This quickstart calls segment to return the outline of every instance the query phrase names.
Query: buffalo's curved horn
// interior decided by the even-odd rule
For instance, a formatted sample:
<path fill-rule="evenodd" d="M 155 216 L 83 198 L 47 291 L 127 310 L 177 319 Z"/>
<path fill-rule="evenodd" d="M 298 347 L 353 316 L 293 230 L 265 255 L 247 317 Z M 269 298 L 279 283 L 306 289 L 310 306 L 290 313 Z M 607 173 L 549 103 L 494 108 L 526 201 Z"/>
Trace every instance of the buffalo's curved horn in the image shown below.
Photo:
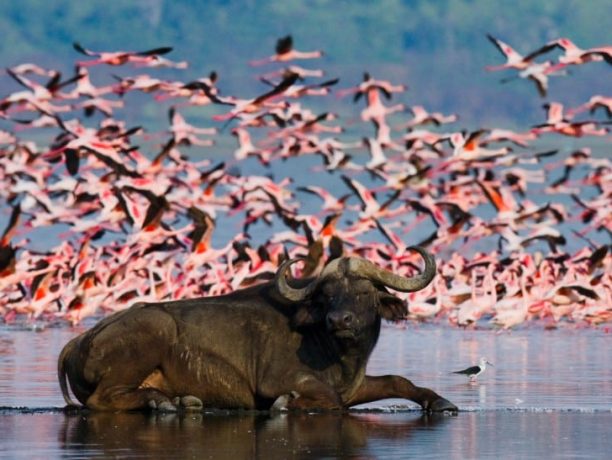
<path fill-rule="evenodd" d="M 284 261 L 280 266 L 275 275 L 275 284 L 278 291 L 281 295 L 288 300 L 296 302 L 301 301 L 309 297 L 313 292 L 316 286 L 316 282 L 314 281 L 302 288 L 295 288 L 290 286 L 287 281 L 286 273 L 291 265 L 305 258 L 295 258 Z"/>
<path fill-rule="evenodd" d="M 400 276 L 379 267 L 367 260 L 359 258 L 351 258 L 349 261 L 348 272 L 379 282 L 392 289 L 402 292 L 408 292 L 417 291 L 426 287 L 432 280 L 436 273 L 436 264 L 433 256 L 421 248 L 416 246 L 407 248 L 407 249 L 416 251 L 420 254 L 425 263 L 425 267 L 421 274 L 408 278 Z"/>

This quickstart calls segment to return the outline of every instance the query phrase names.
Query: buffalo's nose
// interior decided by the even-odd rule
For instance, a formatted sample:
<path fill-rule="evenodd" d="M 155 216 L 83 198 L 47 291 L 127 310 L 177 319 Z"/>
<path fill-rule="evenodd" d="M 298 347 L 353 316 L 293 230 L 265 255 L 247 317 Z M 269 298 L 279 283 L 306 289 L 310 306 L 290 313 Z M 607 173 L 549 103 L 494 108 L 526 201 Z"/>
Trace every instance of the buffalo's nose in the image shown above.
<path fill-rule="evenodd" d="M 327 318 L 327 324 L 330 329 L 347 329 L 351 327 L 355 318 L 351 312 L 341 311 L 336 312 L 332 312 L 328 313 Z"/>

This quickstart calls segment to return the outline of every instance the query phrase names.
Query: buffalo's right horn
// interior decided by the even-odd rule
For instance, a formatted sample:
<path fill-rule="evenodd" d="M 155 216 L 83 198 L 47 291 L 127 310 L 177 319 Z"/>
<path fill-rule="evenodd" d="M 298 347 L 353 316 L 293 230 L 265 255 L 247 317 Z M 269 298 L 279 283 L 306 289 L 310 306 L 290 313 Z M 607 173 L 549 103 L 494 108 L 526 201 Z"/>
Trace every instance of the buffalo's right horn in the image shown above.
<path fill-rule="evenodd" d="M 309 297 L 313 293 L 317 283 L 314 281 L 302 288 L 297 288 L 291 287 L 287 281 L 286 273 L 291 265 L 305 258 L 295 258 L 284 261 L 280 266 L 275 275 L 275 284 L 279 293 L 288 300 L 296 302 L 301 301 Z"/>
<path fill-rule="evenodd" d="M 374 281 L 377 281 L 392 289 L 402 292 L 411 292 L 420 290 L 426 287 L 433 279 L 436 273 L 436 264 L 433 256 L 421 248 L 417 246 L 406 248 L 418 252 L 424 260 L 425 267 L 422 273 L 416 276 L 409 278 L 397 275 L 381 268 L 367 260 L 359 258 L 350 258 L 348 270 L 352 273 Z"/>

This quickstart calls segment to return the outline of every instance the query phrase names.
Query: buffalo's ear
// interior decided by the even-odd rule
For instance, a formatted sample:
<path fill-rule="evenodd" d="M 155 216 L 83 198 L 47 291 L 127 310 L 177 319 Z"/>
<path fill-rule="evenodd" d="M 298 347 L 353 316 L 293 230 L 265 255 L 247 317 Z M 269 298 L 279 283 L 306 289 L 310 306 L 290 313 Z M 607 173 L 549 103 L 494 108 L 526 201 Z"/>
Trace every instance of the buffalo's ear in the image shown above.
<path fill-rule="evenodd" d="M 378 312 L 383 319 L 390 321 L 399 321 L 405 319 L 408 312 L 406 303 L 388 292 L 380 291 L 379 293 Z"/>
<path fill-rule="evenodd" d="M 319 322 L 323 321 L 324 317 L 323 310 L 319 307 L 316 306 L 311 303 L 305 303 L 305 304 L 298 306 L 291 319 L 291 322 L 294 327 L 299 327 L 311 325 L 315 324 Z"/>

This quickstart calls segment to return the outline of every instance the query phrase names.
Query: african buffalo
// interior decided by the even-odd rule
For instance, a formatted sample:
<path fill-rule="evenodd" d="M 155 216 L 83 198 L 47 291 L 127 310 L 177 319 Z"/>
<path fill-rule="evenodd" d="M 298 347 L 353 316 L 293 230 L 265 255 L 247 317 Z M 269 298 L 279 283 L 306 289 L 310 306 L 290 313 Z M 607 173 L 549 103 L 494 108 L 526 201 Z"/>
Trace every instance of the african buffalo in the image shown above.
<path fill-rule="evenodd" d="M 403 377 L 392 375 L 371 377 L 366 375 L 366 365 L 379 336 L 382 318 L 393 321 L 403 319 L 407 313 L 406 304 L 385 289 L 407 292 L 423 289 L 433 279 L 436 270 L 434 258 L 421 248 L 415 247 L 426 263 L 421 275 L 406 278 L 384 270 L 364 259 L 353 257 L 335 259 L 326 265 L 318 277 L 307 280 L 287 280 L 289 266 L 300 259 L 286 260 L 279 268 L 273 281 L 244 289 L 222 296 L 135 305 L 102 320 L 92 328 L 69 342 L 58 357 L 58 373 L 61 389 L 67 404 L 74 405 L 68 393 L 67 379 L 76 398 L 88 408 L 99 410 L 128 410 L 150 408 L 172 411 L 180 405 L 189 408 L 207 407 L 255 409 L 339 409 L 386 398 L 406 398 L 419 404 L 426 411 L 456 411 L 457 407 L 430 389 L 418 387 Z"/>

